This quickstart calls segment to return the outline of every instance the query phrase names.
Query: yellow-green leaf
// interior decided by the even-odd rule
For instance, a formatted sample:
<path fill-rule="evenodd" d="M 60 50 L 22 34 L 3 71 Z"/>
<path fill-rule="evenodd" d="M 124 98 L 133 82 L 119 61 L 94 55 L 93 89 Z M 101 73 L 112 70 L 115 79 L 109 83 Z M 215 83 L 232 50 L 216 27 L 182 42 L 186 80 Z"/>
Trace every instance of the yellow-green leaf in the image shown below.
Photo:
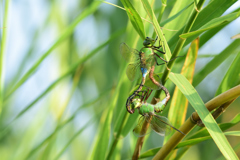
<path fill-rule="evenodd" d="M 215 120 L 205 106 L 202 100 L 195 89 L 194 88 L 183 75 L 179 74 L 175 74 L 171 72 L 169 75 L 169 77 L 173 83 L 175 83 L 186 97 L 192 106 L 196 111 L 210 134 L 215 143 L 226 159 L 238 159 L 237 155 L 236 154 L 226 138 L 217 124 Z"/>

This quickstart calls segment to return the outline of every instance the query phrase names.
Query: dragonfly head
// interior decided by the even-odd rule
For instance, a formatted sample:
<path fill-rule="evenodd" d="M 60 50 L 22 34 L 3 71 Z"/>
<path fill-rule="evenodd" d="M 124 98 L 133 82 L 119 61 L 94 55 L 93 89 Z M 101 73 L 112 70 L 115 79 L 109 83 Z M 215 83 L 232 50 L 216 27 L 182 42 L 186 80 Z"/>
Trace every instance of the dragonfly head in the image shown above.
<path fill-rule="evenodd" d="M 148 37 L 146 37 L 143 43 L 143 44 L 145 47 L 149 47 L 153 46 L 156 40 L 152 38 Z"/>
<path fill-rule="evenodd" d="M 137 99 L 133 99 L 131 106 L 132 104 L 132 108 L 139 108 L 141 105 L 141 101 L 138 97 Z"/>

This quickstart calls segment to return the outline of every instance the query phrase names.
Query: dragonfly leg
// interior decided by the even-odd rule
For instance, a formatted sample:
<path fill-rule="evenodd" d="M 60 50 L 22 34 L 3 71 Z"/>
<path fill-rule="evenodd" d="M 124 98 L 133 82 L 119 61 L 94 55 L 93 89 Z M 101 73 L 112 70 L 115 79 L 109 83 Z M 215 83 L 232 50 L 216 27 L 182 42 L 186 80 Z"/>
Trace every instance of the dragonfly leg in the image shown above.
<path fill-rule="evenodd" d="M 146 94 L 144 102 L 146 102 L 149 97 L 151 94 L 153 90 L 152 89 L 149 93 L 149 89 L 147 93 L 148 94 Z"/>
<path fill-rule="evenodd" d="M 154 55 L 155 55 L 159 58 L 165 62 L 165 63 L 159 63 L 156 61 L 157 66 L 158 65 L 162 65 L 166 63 L 169 63 L 169 62 L 174 60 L 175 59 L 181 57 L 185 57 L 183 56 L 179 56 L 175 57 L 168 61 L 164 59 L 155 53 Z"/>
<path fill-rule="evenodd" d="M 153 48 L 152 49 L 163 54 L 165 54 L 166 53 L 164 45 L 161 45 L 160 42 L 162 42 L 164 42 L 159 40 L 159 46 L 153 46 Z M 163 51 L 158 50 L 162 47 L 163 49 Z M 162 43 L 162 44 L 163 44 L 164 43 Z"/>
<path fill-rule="evenodd" d="M 166 106 L 170 98 L 170 94 L 166 87 L 165 87 L 157 81 L 154 79 L 153 74 L 155 67 L 156 66 L 152 66 L 152 67 L 149 73 L 149 77 L 153 83 L 160 87 L 165 93 L 166 97 L 165 99 L 166 99 L 164 106 L 165 105 Z"/>
<path fill-rule="evenodd" d="M 155 52 L 154 56 L 155 55 L 163 61 L 166 63 L 162 63 L 160 64 L 156 61 L 157 66 L 158 65 L 160 65 L 170 62 L 166 60 L 161 57 L 157 54 Z"/>

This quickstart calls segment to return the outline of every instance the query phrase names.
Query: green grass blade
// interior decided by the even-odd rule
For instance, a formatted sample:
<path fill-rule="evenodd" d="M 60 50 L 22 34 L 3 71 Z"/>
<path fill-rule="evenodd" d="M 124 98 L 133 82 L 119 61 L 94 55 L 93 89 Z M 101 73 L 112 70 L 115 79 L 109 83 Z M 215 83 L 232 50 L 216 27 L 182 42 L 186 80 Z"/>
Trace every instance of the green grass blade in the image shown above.
<path fill-rule="evenodd" d="M 1 41 L 0 45 L 1 43 L 0 54 L 0 118 L 1 116 L 2 111 L 4 96 L 4 70 L 5 58 L 6 48 L 7 38 L 8 18 L 8 14 L 9 4 L 10 0 L 6 0 L 5 2 L 3 22 L 3 28 L 4 26 L 2 33 Z"/>
<path fill-rule="evenodd" d="M 180 14 L 175 20 L 167 24 L 167 25 L 163 27 L 166 28 L 173 30 L 177 30 L 177 31 L 185 25 L 191 13 L 194 6 L 193 5 L 194 2 L 190 1 L 183 0 L 180 0 L 176 1 L 169 15 L 170 16 L 176 15 L 177 12 L 182 11 L 185 7 L 185 11 Z M 169 31 L 165 31 L 165 38 L 169 40 L 175 33 L 176 32 Z"/>
<path fill-rule="evenodd" d="M 174 148 L 177 149 L 185 147 L 189 147 L 197 144 L 203 142 L 212 138 L 211 136 L 206 136 L 204 137 L 196 138 L 188 140 L 186 140 L 182 142 L 181 142 Z M 162 147 L 158 147 L 158 148 L 151 149 L 145 152 L 140 155 L 139 159 L 151 157 L 155 155 L 161 148 Z M 224 132 L 224 135 L 229 136 L 240 136 L 240 131 L 231 131 L 227 132 Z"/>
<path fill-rule="evenodd" d="M 199 39 L 201 39 L 199 47 L 200 48 L 210 39 L 215 35 L 226 26 L 231 22 L 227 22 L 219 26 L 209 30 L 203 33 L 204 34 L 200 36 L 202 37 Z M 197 37 L 194 36 L 192 37 L 187 39 L 186 44 L 188 44 L 195 38 Z M 240 8 L 237 9 L 230 13 L 234 13 L 239 12 Z"/>
<path fill-rule="evenodd" d="M 163 26 L 167 28 L 169 27 L 165 24 L 171 23 L 170 22 L 172 21 L 181 15 L 182 15 L 183 12 L 190 8 L 193 4 L 193 2 L 191 3 L 175 14 L 173 15 L 169 18 L 160 23 L 160 26 Z M 172 25 L 170 25 L 171 27 L 172 30 Z M 164 26 L 165 25 L 167 26 Z"/>
<path fill-rule="evenodd" d="M 104 95 L 110 91 L 108 90 L 107 90 L 101 94 L 95 99 L 89 102 L 84 104 L 79 107 L 78 108 L 74 113 L 74 114 L 67 119 L 63 122 L 59 124 L 58 125 L 55 129 L 48 137 L 43 140 L 35 147 L 28 153 L 25 159 L 30 159 L 44 144 L 48 143 L 51 138 L 57 135 L 58 132 L 73 120 L 74 120 L 74 119 L 77 115 L 80 110 L 90 106 L 94 104 L 100 100 L 103 96 L 106 96 Z"/>
<path fill-rule="evenodd" d="M 198 29 L 200 30 L 195 31 L 180 35 L 181 38 L 188 38 L 194 36 L 198 36 L 205 31 L 208 30 L 215 28 L 230 22 L 234 20 L 240 16 L 240 12 L 236 12 L 238 13 L 233 13 L 220 17 L 214 19 L 209 22 L 203 26 Z"/>
<path fill-rule="evenodd" d="M 225 75 L 216 93 L 216 95 L 218 95 L 237 85 L 240 83 L 240 70 L 237 68 L 240 68 L 240 51 L 235 58 L 233 62 Z"/>
<path fill-rule="evenodd" d="M 211 136 L 209 136 L 209 134 L 206 128 L 203 128 L 190 137 L 190 139 L 184 141 L 179 143 L 175 148 L 175 149 L 183 147 L 191 146 L 211 138 Z M 231 122 L 219 124 L 219 127 L 224 131 L 240 123 L 240 114 L 237 115 L 230 121 Z M 145 158 L 153 156 L 162 148 L 160 147 L 158 148 L 151 149 L 141 154 L 140 158 Z M 224 134 L 227 133 L 226 131 Z M 191 141 L 192 140 L 194 141 Z"/>
<path fill-rule="evenodd" d="M 219 128 L 220 127 L 222 131 L 224 131 L 231 128 L 232 127 L 238 124 L 239 122 L 240 124 L 240 114 L 239 114 L 235 116 L 231 121 L 227 123 L 223 123 L 219 124 Z M 202 128 L 202 129 L 193 134 L 188 138 L 190 139 L 202 137 L 210 135 L 209 134 L 206 128 Z"/>
<path fill-rule="evenodd" d="M 110 135 L 111 124 L 112 116 L 112 108 L 107 109 L 109 110 L 104 111 L 104 112 L 100 121 L 100 130 L 98 134 L 96 143 L 93 154 L 92 155 L 94 160 L 101 159 L 105 159 L 106 157 L 108 147 L 108 143 L 105 143 L 109 141 Z"/>
<path fill-rule="evenodd" d="M 92 51 L 86 56 L 80 59 L 78 62 L 71 66 L 69 70 L 64 74 L 56 80 L 44 91 L 32 102 L 27 106 L 18 114 L 14 120 L 15 120 L 20 117 L 27 111 L 31 108 L 43 97 L 53 89 L 59 82 L 67 77 L 73 73 L 78 67 L 80 65 L 84 63 L 96 54 L 100 49 L 104 48 L 107 44 L 120 35 L 123 34 L 124 30 L 120 30 L 120 31 L 115 32 L 109 39 L 100 45 L 95 49 Z"/>
<path fill-rule="evenodd" d="M 192 30 L 196 30 L 213 19 L 218 17 L 222 15 L 230 6 L 234 4 L 237 0 L 213 0 L 204 8 L 203 8 L 199 14 L 199 15 L 196 20 L 196 23 L 193 25 Z"/>
<path fill-rule="evenodd" d="M 202 69 L 194 76 L 193 85 L 193 86 L 197 86 L 205 77 L 220 65 L 225 60 L 232 54 L 233 54 L 239 51 L 240 49 L 240 39 L 237 39 L 234 41 L 226 48 L 219 54 L 216 56 Z"/>
<path fill-rule="evenodd" d="M 130 21 L 135 29 L 142 39 L 145 39 L 146 38 L 145 33 L 144 26 L 141 18 L 138 13 L 133 6 L 129 0 L 121 0 L 121 1 L 123 5 L 126 10 L 128 16 L 130 20 Z"/>
<path fill-rule="evenodd" d="M 101 3 L 102 2 L 99 2 L 95 1 L 78 16 L 75 20 L 60 36 L 54 43 L 35 63 L 23 76 L 14 86 L 7 94 L 7 98 L 8 97 L 15 91 L 35 72 L 39 66 L 43 61 L 56 47 L 60 45 L 60 43 L 64 41 L 65 39 L 71 35 L 75 28 L 83 19 L 91 14 L 96 11 L 98 7 Z"/>
<path fill-rule="evenodd" d="M 236 152 L 240 149 L 240 143 L 239 143 L 233 147 Z M 216 159 L 217 160 L 225 160 L 225 157 L 223 156 L 221 156 Z"/>
<path fill-rule="evenodd" d="M 230 6 L 234 4 L 237 0 L 212 0 L 207 6 L 201 10 L 192 27 L 191 31 L 197 30 L 204 25 L 213 19 L 218 17 L 222 15 Z M 171 46 L 171 50 L 173 50 L 178 39 L 179 39 L 179 35 L 182 34 L 184 28 L 181 28 L 168 42 L 169 46 Z M 194 38 L 189 38 L 184 45 L 185 46 L 192 42 L 196 37 L 192 37 Z"/>
<path fill-rule="evenodd" d="M 94 122 L 95 117 L 93 117 L 93 118 L 89 120 L 86 124 L 73 135 L 62 149 L 56 156 L 54 159 L 54 160 L 58 160 L 64 152 L 75 139 L 88 127 Z"/>
<path fill-rule="evenodd" d="M 162 42 L 163 40 L 163 46 L 165 47 L 166 53 L 166 60 L 170 60 L 171 56 L 171 52 L 168 45 L 166 40 L 164 36 L 163 35 L 162 31 L 160 27 L 156 17 L 154 13 L 152 8 L 151 7 L 148 1 L 149 0 L 141 0 L 143 6 L 148 15 L 148 16 L 151 20 L 153 24 L 155 31 L 156 32 L 158 37 L 159 37 Z"/>
<path fill-rule="evenodd" d="M 236 154 L 232 148 L 224 135 L 209 111 L 208 111 L 203 102 L 194 88 L 187 80 L 185 77 L 179 74 L 170 73 L 169 77 L 173 83 L 175 83 L 186 97 L 192 106 L 196 111 L 213 139 L 219 149 L 225 157 L 227 159 L 238 159 Z"/>
<path fill-rule="evenodd" d="M 168 118 L 171 123 L 174 127 L 179 128 L 184 122 L 186 118 L 186 114 L 187 110 L 188 102 L 186 98 L 176 86 L 173 94 L 171 103 L 168 114 Z M 194 69 L 195 71 L 195 65 L 197 57 L 198 52 L 199 40 L 200 39 L 195 39 L 197 40 L 194 40 L 189 48 L 186 58 L 185 62 L 182 69 L 181 74 L 185 76 L 190 83 L 192 83 L 193 79 Z M 164 141 L 166 143 L 173 134 L 173 132 L 172 131 L 169 135 L 165 136 Z"/>

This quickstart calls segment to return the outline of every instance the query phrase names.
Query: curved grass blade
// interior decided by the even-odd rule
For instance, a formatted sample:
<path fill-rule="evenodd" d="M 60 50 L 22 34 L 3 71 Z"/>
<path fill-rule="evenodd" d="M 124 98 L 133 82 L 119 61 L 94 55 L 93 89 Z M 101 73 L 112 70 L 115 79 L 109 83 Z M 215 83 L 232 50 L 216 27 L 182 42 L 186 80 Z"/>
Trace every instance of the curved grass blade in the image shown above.
<path fill-rule="evenodd" d="M 141 18 L 129 0 L 121 0 L 121 1 L 123 5 L 126 10 L 128 16 L 130 20 L 130 21 L 135 29 L 142 39 L 145 39 L 145 32 L 143 23 Z"/>
<path fill-rule="evenodd" d="M 115 32 L 110 38 L 95 49 L 92 51 L 86 56 L 80 59 L 78 62 L 71 66 L 69 70 L 64 74 L 56 80 L 44 91 L 32 102 L 26 107 L 15 117 L 13 121 L 20 117 L 28 110 L 33 107 L 35 103 L 36 103 L 50 91 L 62 80 L 72 74 L 78 67 L 80 65 L 84 63 L 93 56 L 101 49 L 105 47 L 107 44 L 120 35 L 124 32 L 124 30 L 120 30 L 120 31 Z"/>
<path fill-rule="evenodd" d="M 191 31 L 196 30 L 197 30 L 204 25 L 213 19 L 218 17 L 222 15 L 230 6 L 234 4 L 237 0 L 216 0 L 212 1 L 205 7 L 201 10 L 194 23 L 192 27 Z M 175 43 L 176 44 L 179 38 L 179 35 L 182 34 L 184 27 L 180 29 L 179 30 L 171 39 L 170 39 L 168 43 L 172 51 L 175 47 Z M 192 42 L 196 37 L 193 37 L 193 39 L 189 38 L 190 39 L 192 39 L 188 41 L 188 39 L 185 44 L 184 42 L 184 46 L 185 46 Z"/>
<path fill-rule="evenodd" d="M 218 95 L 239 84 L 240 82 L 240 70 L 237 68 L 240 68 L 240 51 L 235 58 L 227 72 L 224 77 L 215 95 Z"/>
<path fill-rule="evenodd" d="M 73 23 L 66 29 L 54 43 L 35 63 L 23 76 L 13 87 L 7 94 L 8 95 L 4 98 L 6 99 L 22 85 L 28 78 L 32 76 L 32 75 L 37 69 L 42 62 L 53 50 L 55 48 L 60 45 L 60 43 L 64 41 L 74 30 L 75 28 L 78 24 L 80 22 L 86 17 L 96 11 L 96 10 L 101 3 L 102 2 L 95 1 L 77 17 Z"/>
<path fill-rule="evenodd" d="M 193 5 L 194 2 L 190 1 L 182 0 L 177 0 L 179 1 L 175 1 L 173 8 L 172 7 L 170 14 L 168 15 L 172 17 L 175 16 L 177 12 L 181 12 L 181 14 L 173 21 L 167 24 L 164 28 L 170 28 L 172 30 L 177 30 L 177 31 L 181 28 L 187 23 L 189 16 L 190 15 L 192 11 L 194 6 Z M 171 31 L 169 32 L 165 32 L 165 35 L 166 39 L 169 39 L 176 33 Z M 184 12 L 183 11 L 182 13 L 183 9 L 185 9 Z"/>
<path fill-rule="evenodd" d="M 240 114 L 239 114 L 235 116 L 231 121 L 227 123 L 223 123 L 219 124 L 219 128 L 220 127 L 222 131 L 227 131 L 225 130 L 229 129 L 234 126 L 238 124 L 239 122 L 240 124 Z M 209 134 L 206 128 L 202 128 L 202 129 L 198 131 L 189 137 L 189 139 L 197 138 L 202 137 L 210 135 Z"/>
<path fill-rule="evenodd" d="M 240 143 L 239 143 L 233 147 L 236 152 L 240 149 Z M 225 157 L 223 156 L 221 156 L 216 159 L 217 160 L 225 160 Z"/>
<path fill-rule="evenodd" d="M 56 156 L 54 159 L 54 160 L 58 160 L 61 156 L 66 150 L 69 146 L 82 132 L 94 122 L 95 117 L 94 117 L 88 121 L 85 125 L 74 134 L 62 149 Z"/>
<path fill-rule="evenodd" d="M 230 22 L 234 20 L 240 16 L 240 12 L 236 12 L 238 13 L 233 13 L 220 17 L 213 19 L 198 29 L 198 30 L 191 32 L 180 35 L 181 38 L 189 38 L 193 36 L 198 36 L 205 31 L 215 28 Z"/>
<path fill-rule="evenodd" d="M 112 118 L 113 112 L 113 107 L 108 108 L 110 109 L 104 111 L 101 118 L 100 122 L 99 126 L 100 125 L 99 133 L 98 133 L 96 138 L 97 138 L 95 146 L 94 144 L 94 149 L 92 153 L 91 159 L 106 159 L 108 148 L 108 144 L 110 144 L 105 142 L 109 142 L 111 127 Z"/>
<path fill-rule="evenodd" d="M 6 0 L 8 1 L 5 1 L 4 11 L 3 26 L 4 28 L 2 32 L 1 42 L 0 45 L 1 43 L 0 54 L 0 118 L 1 116 L 2 110 L 4 98 L 4 65 L 6 49 L 7 39 L 7 29 L 4 27 L 7 27 L 8 23 L 8 14 L 9 4 L 10 0 Z"/>
<path fill-rule="evenodd" d="M 230 23 L 232 22 L 225 22 L 227 23 L 222 23 L 224 24 L 220 25 L 219 26 L 212 29 L 208 30 L 201 35 L 201 39 L 199 47 L 200 49 L 205 43 L 206 45 L 206 42 L 219 32 L 221 30 Z M 196 37 L 197 39 L 197 35 L 196 35 L 192 37 L 191 37 L 186 40 L 186 44 L 188 44 L 194 40 Z M 231 13 L 235 13 L 239 12 L 240 8 L 237 9 L 230 13 L 231 15 Z M 184 46 L 186 46 L 185 44 Z"/>
<path fill-rule="evenodd" d="M 52 133 L 46 138 L 42 141 L 28 153 L 25 159 L 29 159 L 40 149 L 41 149 L 42 146 L 50 141 L 52 137 L 56 136 L 56 134 L 70 122 L 74 119 L 80 110 L 90 106 L 91 105 L 95 104 L 98 101 L 104 96 L 106 96 L 104 95 L 110 91 L 108 90 L 106 90 L 106 91 L 99 95 L 99 97 L 98 97 L 92 101 L 89 102 L 84 104 L 79 107 L 78 108 L 74 113 L 73 115 L 68 118 L 68 119 L 63 122 L 59 124 L 58 125 Z"/>
<path fill-rule="evenodd" d="M 163 26 L 167 24 L 175 19 L 181 15 L 183 15 L 181 14 L 189 8 L 189 7 L 193 5 L 193 2 L 191 3 L 185 7 L 177 13 L 172 16 L 169 18 L 160 23 L 160 26 Z M 167 26 L 164 27 L 169 28 Z"/>
<path fill-rule="evenodd" d="M 153 11 L 153 10 L 150 5 L 148 1 L 149 0 L 141 0 L 143 6 L 148 15 L 152 22 L 156 33 L 157 33 L 157 36 L 161 39 L 159 40 L 163 41 L 163 46 L 165 47 L 166 53 L 166 60 L 169 61 L 171 57 L 171 52 L 169 48 L 168 44 L 162 32 L 156 17 Z"/>
<path fill-rule="evenodd" d="M 186 10 L 193 4 L 193 2 L 191 3 L 184 8 L 180 11 L 169 18 L 160 23 L 160 26 L 163 26 L 167 24 L 172 21 L 178 17 Z M 111 2 L 102 1 L 102 2 L 116 7 L 126 11 L 126 9 L 114 4 L 110 3 Z M 142 16 L 141 19 L 142 19 L 150 23 L 152 22 L 150 22 L 144 18 Z M 163 4 L 164 6 L 164 3 Z"/>
<path fill-rule="evenodd" d="M 220 65 L 225 60 L 232 54 L 239 52 L 240 48 L 240 39 L 236 39 L 226 48 L 219 54 L 212 59 L 209 63 L 194 76 L 193 85 L 193 86 L 197 86 L 205 77 Z"/>
<path fill-rule="evenodd" d="M 186 114 L 188 105 L 188 102 L 186 98 L 176 86 L 175 88 L 168 114 L 169 122 L 170 120 L 171 124 L 177 128 L 179 128 L 184 122 L 186 118 Z M 195 39 L 197 40 L 194 40 L 189 48 L 183 67 L 181 71 L 181 74 L 185 76 L 190 83 L 192 83 L 193 79 L 194 71 L 195 69 L 195 65 L 197 57 L 199 45 L 199 39 Z M 165 142 L 166 142 L 170 139 L 169 138 L 174 134 L 172 133 L 167 136 L 165 136 L 164 141 Z"/>
<path fill-rule="evenodd" d="M 169 77 L 173 83 L 175 83 L 186 97 L 192 106 L 196 111 L 213 139 L 219 149 L 225 157 L 227 159 L 237 159 L 237 156 L 233 149 L 230 145 L 226 138 L 217 124 L 215 120 L 205 106 L 202 100 L 194 88 L 187 80 L 185 77 L 179 74 L 175 74 L 171 72 L 169 75 Z"/>

